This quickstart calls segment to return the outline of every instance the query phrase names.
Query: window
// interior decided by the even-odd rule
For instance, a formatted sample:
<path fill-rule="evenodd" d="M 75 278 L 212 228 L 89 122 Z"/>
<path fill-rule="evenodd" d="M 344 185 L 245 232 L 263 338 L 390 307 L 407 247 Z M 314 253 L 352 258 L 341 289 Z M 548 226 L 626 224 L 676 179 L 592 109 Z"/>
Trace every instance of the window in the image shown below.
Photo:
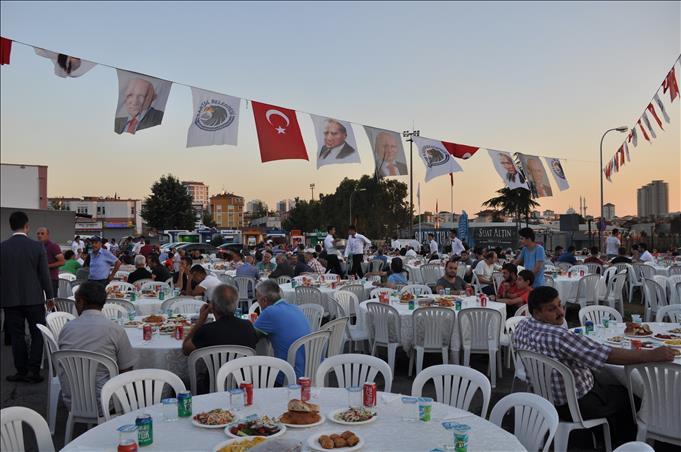
<path fill-rule="evenodd" d="M 84 214 L 88 214 L 88 208 L 83 206 L 79 206 L 78 208 L 77 206 L 77 213 Z"/>
<path fill-rule="evenodd" d="M 97 215 L 100 216 L 105 216 L 105 206 L 97 206 Z"/>

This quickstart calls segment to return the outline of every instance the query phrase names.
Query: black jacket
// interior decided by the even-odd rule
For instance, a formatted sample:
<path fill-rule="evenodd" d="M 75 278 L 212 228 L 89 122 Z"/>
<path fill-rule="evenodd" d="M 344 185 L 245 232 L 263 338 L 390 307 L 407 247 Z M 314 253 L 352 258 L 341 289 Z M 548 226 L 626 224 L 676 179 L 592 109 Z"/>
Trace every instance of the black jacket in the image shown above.
<path fill-rule="evenodd" d="M 46 299 L 54 298 L 48 267 L 45 249 L 42 243 L 31 239 L 20 233 L 0 243 L 0 307 L 4 308 L 20 306 L 26 306 L 44 304 Z"/>

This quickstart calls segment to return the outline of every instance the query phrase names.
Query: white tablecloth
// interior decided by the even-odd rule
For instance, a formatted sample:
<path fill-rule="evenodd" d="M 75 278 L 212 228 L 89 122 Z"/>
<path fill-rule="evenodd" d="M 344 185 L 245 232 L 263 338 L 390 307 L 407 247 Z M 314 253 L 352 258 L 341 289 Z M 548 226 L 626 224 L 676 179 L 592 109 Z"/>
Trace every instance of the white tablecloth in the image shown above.
<path fill-rule="evenodd" d="M 331 314 L 335 315 L 335 309 L 333 309 L 334 303 L 331 302 L 331 295 L 341 289 L 339 288 L 334 289 L 329 286 L 320 286 L 315 288 L 317 288 L 321 291 L 322 295 L 325 299 L 324 303 L 331 308 Z M 296 304 L 296 297 L 295 288 L 291 287 L 291 283 L 280 284 L 280 286 L 284 299 L 293 304 Z M 360 300 L 369 298 L 371 291 L 377 287 L 370 282 L 366 282 L 364 285 L 364 289 L 365 295 Z M 359 280 L 355 283 L 359 284 Z"/>
<path fill-rule="evenodd" d="M 161 306 L 163 302 L 156 297 L 155 298 L 143 297 L 137 295 L 135 301 L 130 301 L 130 297 L 127 297 L 124 299 L 130 302 L 135 306 L 136 315 L 140 316 L 155 315 L 161 314 Z M 68 298 L 74 300 L 75 300 L 74 295 Z M 169 298 L 173 296 L 169 296 Z"/>
<path fill-rule="evenodd" d="M 562 303 L 564 303 L 568 300 L 573 299 L 576 297 L 580 277 L 578 276 L 571 277 L 565 276 L 558 276 L 554 278 L 555 288 L 558 292 Z"/>
<path fill-rule="evenodd" d="M 386 396 L 379 392 L 378 419 L 373 423 L 351 427 L 333 423 L 327 419 L 322 425 L 310 428 L 288 428 L 282 438 L 299 440 L 303 445 L 303 450 L 310 450 L 307 446 L 308 438 L 322 432 L 340 433 L 350 429 L 365 441 L 364 451 L 428 451 L 434 448 L 440 448 L 452 442 L 452 435 L 441 426 L 442 419 L 450 419 L 470 426 L 468 451 L 522 451 L 526 450 L 512 434 L 471 413 L 446 405 L 434 403 L 431 422 L 412 422 L 402 420 L 404 413 L 403 404 L 397 395 L 390 394 Z M 125 424 L 131 424 L 139 413 L 149 413 L 153 419 L 153 444 L 139 450 L 152 451 L 187 451 L 210 450 L 216 445 L 228 439 L 222 429 L 205 429 L 193 426 L 190 418 L 183 418 L 173 422 L 164 422 L 160 404 L 145 409 L 132 412 L 104 423 L 86 432 L 67 445 L 64 450 L 71 451 L 103 450 L 115 451 L 118 441 L 117 428 Z M 252 414 L 278 416 L 285 412 L 287 401 L 287 389 L 255 389 L 254 394 L 254 404 L 242 411 L 244 415 Z M 314 388 L 311 402 L 319 404 L 321 413 L 327 416 L 332 410 L 347 407 L 347 393 L 345 389 L 325 388 L 318 391 Z M 229 399 L 225 392 L 193 397 L 193 414 L 216 408 L 229 408 Z"/>
<path fill-rule="evenodd" d="M 159 334 L 152 334 L 152 341 L 143 341 L 143 328 L 124 328 L 127 334 L 131 344 L 137 355 L 137 360 L 134 368 L 139 369 L 152 368 L 169 370 L 177 375 L 184 380 L 188 382 L 188 375 L 187 358 L 182 351 L 182 340 L 178 340 L 174 339 L 173 335 Z M 144 317 L 139 316 L 135 319 L 140 320 Z"/>
<path fill-rule="evenodd" d="M 408 304 L 399 302 L 391 301 L 390 305 L 399 311 L 401 322 L 401 344 L 405 352 L 409 352 L 413 346 L 414 334 L 412 317 L 413 311 L 408 309 Z M 498 310 L 502 315 L 501 329 L 503 330 L 506 318 L 506 305 L 503 303 L 488 301 L 487 308 Z M 363 316 L 363 324 L 369 326 L 367 303 L 373 301 L 379 300 L 367 300 L 359 304 L 359 315 Z M 477 304 L 475 296 L 466 297 L 462 303 L 462 309 L 466 308 L 481 307 Z M 454 348 L 458 348 L 460 341 L 458 330 L 455 329 L 452 341 Z M 456 310 L 453 306 L 451 309 Z"/>

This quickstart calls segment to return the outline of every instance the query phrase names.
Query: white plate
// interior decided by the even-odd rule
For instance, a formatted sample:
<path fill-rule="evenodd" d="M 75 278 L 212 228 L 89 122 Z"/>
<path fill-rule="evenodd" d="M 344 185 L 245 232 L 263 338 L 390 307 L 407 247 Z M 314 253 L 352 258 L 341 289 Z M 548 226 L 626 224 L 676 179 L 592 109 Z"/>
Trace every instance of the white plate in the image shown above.
<path fill-rule="evenodd" d="M 238 422 L 232 422 L 226 427 L 225 427 L 224 431 L 227 436 L 234 438 L 243 438 L 245 437 L 235 435 L 230 432 L 230 428 L 232 424 L 236 424 Z M 278 437 L 282 435 L 286 432 L 287 427 L 281 423 L 281 427 L 280 431 L 273 435 L 267 436 L 263 436 L 266 438 L 273 438 Z M 255 435 L 253 436 L 257 436 L 259 435 Z"/>
<path fill-rule="evenodd" d="M 361 425 L 368 424 L 374 422 L 378 416 L 377 412 L 371 419 L 365 421 L 353 422 L 349 422 L 341 420 L 335 418 L 335 415 L 347 410 L 345 409 L 338 409 L 331 412 L 328 417 L 330 421 L 338 424 L 351 426 L 356 425 Z"/>
<path fill-rule="evenodd" d="M 192 417 L 192 423 L 193 425 L 201 428 L 214 429 L 224 428 L 234 422 L 234 420 L 231 421 L 227 423 L 218 425 L 211 425 L 201 424 L 201 423 L 197 421 Z"/>
<path fill-rule="evenodd" d="M 217 452 L 222 448 L 244 440 L 250 440 L 254 438 L 256 438 L 252 436 L 248 436 L 246 437 L 242 437 L 230 439 L 226 441 L 224 441 L 214 446 L 212 450 L 213 452 Z M 259 443 L 264 445 L 264 442 Z"/>
<path fill-rule="evenodd" d="M 318 426 L 322 424 L 326 421 L 326 417 L 323 414 L 319 413 L 320 416 L 320 420 L 314 423 L 310 424 L 291 424 L 280 422 L 285 426 L 291 428 L 308 428 Z"/>
<path fill-rule="evenodd" d="M 362 437 L 355 433 L 359 440 L 359 442 L 353 447 L 349 447 L 329 449 L 324 449 L 319 443 L 318 439 L 323 435 L 339 434 L 343 432 L 335 431 L 327 431 L 312 435 L 308 440 L 308 446 L 312 449 L 318 451 L 326 452 L 330 450 L 337 452 L 348 452 L 355 451 L 360 449 L 364 446 L 364 442 Z"/>

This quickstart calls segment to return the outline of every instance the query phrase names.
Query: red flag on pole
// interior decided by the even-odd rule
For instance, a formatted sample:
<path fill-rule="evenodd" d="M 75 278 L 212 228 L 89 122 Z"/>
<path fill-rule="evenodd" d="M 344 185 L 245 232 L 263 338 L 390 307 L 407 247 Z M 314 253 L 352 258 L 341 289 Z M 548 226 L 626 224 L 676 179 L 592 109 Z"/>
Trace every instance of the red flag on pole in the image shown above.
<path fill-rule="evenodd" d="M 10 64 L 10 57 L 12 44 L 12 40 L 4 38 L 5 37 L 0 37 L 0 65 Z"/>
<path fill-rule="evenodd" d="M 679 94 L 679 90 L 677 82 L 675 75 L 675 69 L 673 66 L 663 82 L 663 93 L 666 93 L 669 89 L 670 93 L 672 103 Z"/>
<path fill-rule="evenodd" d="M 650 112 L 661 129 L 664 130 L 662 123 L 656 112 L 652 103 L 649 103 L 648 107 L 647 108 L 649 112 Z"/>
<path fill-rule="evenodd" d="M 254 114 L 262 162 L 289 159 L 300 159 L 309 160 L 297 119 L 295 111 L 267 104 L 251 101 Z"/>
<path fill-rule="evenodd" d="M 641 132 L 642 132 L 644 137 L 647 141 L 651 142 L 651 141 L 646 131 L 641 122 L 641 120 L 640 118 L 637 122 L 637 124 L 640 128 Z"/>

